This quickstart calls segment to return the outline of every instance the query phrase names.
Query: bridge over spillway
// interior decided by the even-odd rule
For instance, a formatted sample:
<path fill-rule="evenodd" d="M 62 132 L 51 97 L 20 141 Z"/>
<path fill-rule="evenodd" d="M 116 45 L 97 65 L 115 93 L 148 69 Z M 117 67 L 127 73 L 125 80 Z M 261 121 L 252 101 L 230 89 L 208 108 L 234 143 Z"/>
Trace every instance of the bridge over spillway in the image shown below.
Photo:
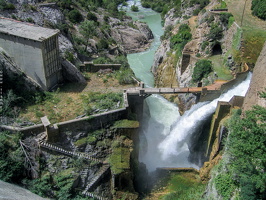
<path fill-rule="evenodd" d="M 132 96 L 138 95 L 139 96 L 147 97 L 153 94 L 180 94 L 189 93 L 205 95 L 206 94 L 212 92 L 220 91 L 222 85 L 228 81 L 217 81 L 213 84 L 208 86 L 202 87 L 184 87 L 180 88 L 176 87 L 172 88 L 144 88 L 144 85 L 142 85 L 142 87 L 131 88 L 127 89 L 124 91 L 127 95 Z"/>

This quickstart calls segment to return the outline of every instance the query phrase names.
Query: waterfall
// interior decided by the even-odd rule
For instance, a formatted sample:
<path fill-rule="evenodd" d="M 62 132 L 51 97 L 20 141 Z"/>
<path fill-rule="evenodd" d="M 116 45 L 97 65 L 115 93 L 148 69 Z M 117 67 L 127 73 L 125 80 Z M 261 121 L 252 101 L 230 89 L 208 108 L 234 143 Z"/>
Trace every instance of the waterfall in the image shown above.
<path fill-rule="evenodd" d="M 160 150 L 161 155 L 160 155 L 163 162 L 170 159 L 174 159 L 185 152 L 189 152 L 188 146 L 188 142 L 190 137 L 193 132 L 197 130 L 202 120 L 207 118 L 214 113 L 217 105 L 218 101 L 224 101 L 228 102 L 234 95 L 245 96 L 246 93 L 249 86 L 250 81 L 251 77 L 250 73 L 247 78 L 241 83 L 220 96 L 220 97 L 212 101 L 207 103 L 205 102 L 194 105 L 189 111 L 185 112 L 183 116 L 179 118 L 177 122 L 175 122 L 173 128 L 160 144 L 157 146 Z"/>
<path fill-rule="evenodd" d="M 251 76 L 250 74 L 246 80 L 220 97 L 210 102 L 198 103 L 180 117 L 178 107 L 174 104 L 166 100 L 159 95 L 152 95 L 146 99 L 146 113 L 144 117 L 145 123 L 147 126 L 140 134 L 140 144 L 139 161 L 144 163 L 150 172 L 155 170 L 159 167 L 190 167 L 199 168 L 197 165 L 190 163 L 188 158 L 190 154 L 189 149 L 191 135 L 201 127 L 203 122 L 210 117 L 215 110 L 218 101 L 228 101 L 235 95 L 244 96 L 248 88 Z M 125 10 L 129 16 L 136 20 L 140 20 L 146 22 L 150 27 L 155 37 L 150 49 L 144 52 L 132 54 L 129 54 L 127 57 L 131 68 L 134 72 L 136 76 L 144 82 L 146 86 L 153 87 L 154 82 L 154 78 L 150 70 L 153 62 L 154 54 L 160 43 L 160 37 L 163 33 L 163 31 L 160 22 L 161 21 L 160 14 L 156 13 L 150 9 L 148 9 L 141 7 L 140 0 L 128 0 L 128 7 L 119 7 L 119 9 Z M 141 11 L 136 13 L 130 10 L 130 6 L 136 4 Z"/>

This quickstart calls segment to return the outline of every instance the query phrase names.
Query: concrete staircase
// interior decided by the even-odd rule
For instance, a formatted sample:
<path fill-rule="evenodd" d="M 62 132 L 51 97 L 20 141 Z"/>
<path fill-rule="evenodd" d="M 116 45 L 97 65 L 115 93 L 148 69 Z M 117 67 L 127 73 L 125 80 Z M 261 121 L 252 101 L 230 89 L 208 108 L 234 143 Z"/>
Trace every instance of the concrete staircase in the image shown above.
<path fill-rule="evenodd" d="M 88 197 L 91 197 L 95 199 L 102 200 L 108 200 L 110 199 L 94 194 L 95 193 L 86 192 L 82 194 Z"/>
<path fill-rule="evenodd" d="M 96 184 L 97 184 L 100 179 L 106 174 L 110 167 L 109 165 L 103 165 L 95 175 L 94 177 L 88 184 L 82 193 L 83 194 L 84 194 L 88 191 Z"/>
<path fill-rule="evenodd" d="M 103 163 L 103 160 L 95 158 L 84 153 L 68 151 L 64 149 L 48 143 L 43 141 L 39 141 L 39 145 L 44 148 L 55 151 L 62 154 L 69 156 L 77 157 L 79 158 L 88 159 L 88 160 L 100 163 Z"/>
<path fill-rule="evenodd" d="M 100 181 L 102 177 L 104 177 L 110 168 L 110 167 L 107 163 L 106 165 L 104 160 L 95 158 L 85 153 L 69 151 L 52 144 L 39 140 L 39 145 L 43 148 L 50 150 L 55 151 L 62 154 L 69 156 L 81 158 L 100 163 L 104 164 L 102 166 L 95 175 L 89 182 L 86 187 L 82 193 L 85 196 L 100 200 L 108 200 L 108 198 L 103 197 L 99 195 L 89 192 L 88 191 Z M 88 165 L 85 169 L 84 168 L 80 174 L 81 178 L 83 184 L 86 184 L 87 180 L 86 181 L 88 174 L 89 168 L 90 166 Z"/>

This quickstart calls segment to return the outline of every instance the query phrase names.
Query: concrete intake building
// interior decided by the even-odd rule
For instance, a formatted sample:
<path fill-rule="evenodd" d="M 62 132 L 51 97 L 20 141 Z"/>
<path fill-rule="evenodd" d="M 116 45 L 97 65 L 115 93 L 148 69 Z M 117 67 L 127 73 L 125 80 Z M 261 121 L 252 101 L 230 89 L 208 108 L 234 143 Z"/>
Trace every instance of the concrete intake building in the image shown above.
<path fill-rule="evenodd" d="M 59 57 L 59 53 L 58 38 L 59 30 L 51 29 L 40 27 L 35 25 L 14 20 L 0 17 L 0 46 L 12 57 L 15 62 L 26 75 L 30 77 L 41 86 L 44 90 L 50 90 L 60 82 L 62 81 L 62 74 L 61 65 Z"/>

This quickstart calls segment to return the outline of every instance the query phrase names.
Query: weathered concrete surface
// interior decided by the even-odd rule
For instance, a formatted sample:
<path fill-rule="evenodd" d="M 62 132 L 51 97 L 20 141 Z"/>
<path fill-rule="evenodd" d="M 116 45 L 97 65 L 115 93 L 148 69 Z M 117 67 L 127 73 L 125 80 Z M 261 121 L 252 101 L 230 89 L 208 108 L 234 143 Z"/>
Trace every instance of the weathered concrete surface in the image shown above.
<path fill-rule="evenodd" d="M 15 185 L 1 181 L 0 182 L 0 200 L 49 200 L 41 197 L 31 192 L 30 191 Z"/>
<path fill-rule="evenodd" d="M 249 110 L 255 105 L 259 105 L 265 107 L 266 107 L 266 100 L 262 98 L 260 98 L 259 92 L 265 91 L 266 85 L 266 81 L 265 76 L 266 78 L 266 72 L 265 68 L 266 64 L 266 43 L 265 43 L 263 48 L 258 59 L 257 60 L 255 67 L 253 71 L 253 75 L 251 81 L 250 86 L 247 92 L 244 102 L 243 107 L 243 111 Z"/>

